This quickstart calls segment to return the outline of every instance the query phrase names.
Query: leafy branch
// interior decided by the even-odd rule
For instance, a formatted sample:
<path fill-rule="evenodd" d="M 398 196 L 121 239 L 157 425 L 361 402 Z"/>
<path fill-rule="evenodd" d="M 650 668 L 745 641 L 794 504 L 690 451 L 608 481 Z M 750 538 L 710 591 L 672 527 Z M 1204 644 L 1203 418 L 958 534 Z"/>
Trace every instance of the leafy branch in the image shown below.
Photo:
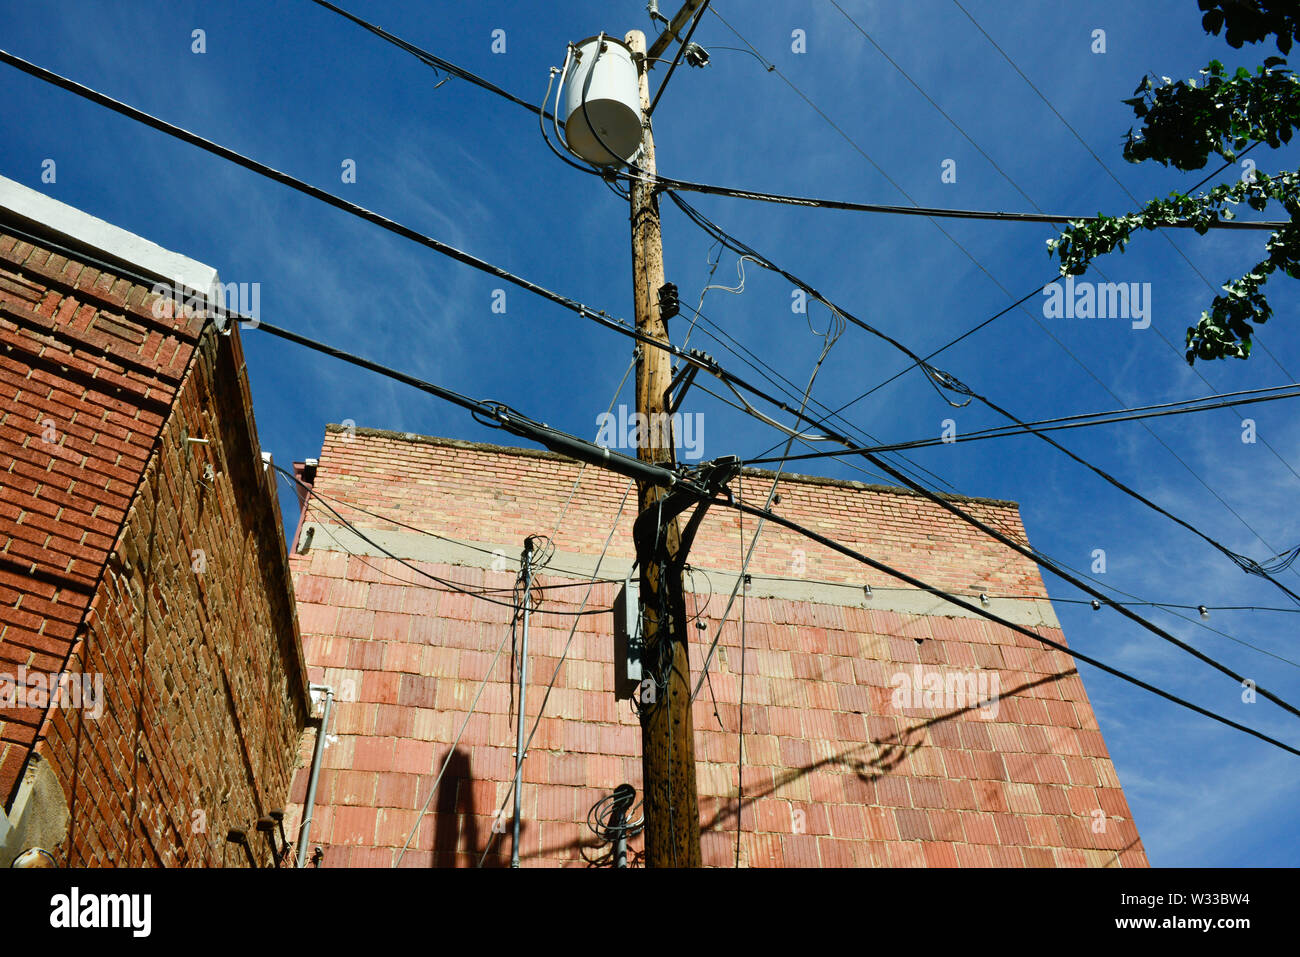
<path fill-rule="evenodd" d="M 1262 288 L 1276 270 L 1300 279 L 1300 174 L 1284 171 L 1269 176 L 1251 169 L 1237 183 L 1221 185 L 1195 196 L 1174 192 L 1168 198 L 1153 200 L 1138 212 L 1090 221 L 1072 221 L 1057 239 L 1048 242 L 1048 253 L 1059 257 L 1062 275 L 1082 275 L 1096 257 L 1124 248 L 1135 232 L 1185 224 L 1203 235 L 1215 221 L 1234 219 L 1233 207 L 1243 203 L 1260 212 L 1273 200 L 1282 205 L 1292 222 L 1271 233 L 1265 247 L 1268 256 L 1244 275 L 1228 283 L 1186 335 L 1186 360 L 1249 357 L 1254 324 L 1263 324 L 1273 315 Z M 1212 153 L 1232 164 L 1246 144 L 1263 142 L 1276 149 L 1289 142 L 1300 123 L 1300 81 L 1280 57 L 1269 57 L 1253 74 L 1243 67 L 1230 74 L 1219 60 L 1212 61 L 1197 79 L 1180 80 L 1144 78 L 1127 103 L 1144 125 L 1136 133 L 1130 128 L 1122 153 L 1132 163 L 1150 160 L 1185 171 L 1202 169 Z M 1279 49 L 1289 51 L 1293 35 L 1300 38 L 1300 14 L 1292 12 L 1293 4 L 1274 6 L 1263 0 L 1200 0 L 1205 30 L 1216 34 L 1227 23 L 1227 40 L 1233 47 L 1276 33 Z"/>

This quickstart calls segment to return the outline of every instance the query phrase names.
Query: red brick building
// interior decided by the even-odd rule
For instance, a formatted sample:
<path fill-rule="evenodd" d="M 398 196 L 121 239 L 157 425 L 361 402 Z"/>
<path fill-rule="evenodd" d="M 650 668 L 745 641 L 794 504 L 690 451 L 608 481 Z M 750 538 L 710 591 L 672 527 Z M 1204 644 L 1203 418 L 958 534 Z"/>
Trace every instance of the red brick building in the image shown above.
<path fill-rule="evenodd" d="M 299 469 L 317 494 L 307 501 L 291 563 L 311 679 L 333 687 L 336 703 L 310 834 L 331 866 L 468 866 L 509 860 L 515 714 L 509 597 L 525 535 L 550 535 L 556 550 L 541 575 L 543 602 L 531 617 L 525 728 L 531 728 L 553 674 L 556 678 L 524 765 L 520 852 L 526 866 L 582 865 L 603 846 L 584 823 L 590 807 L 624 781 L 641 790 L 640 727 L 627 701 L 615 699 L 612 613 L 572 617 L 583 605 L 587 578 L 624 580 L 631 564 L 635 499 L 625 479 L 548 453 L 330 426 L 319 459 Z M 739 825 L 741 866 L 1146 866 L 1146 857 L 1081 680 L 1069 656 L 908 588 L 770 524 L 763 530 L 744 595 L 744 655 L 737 602 L 694 710 L 704 861 L 732 867 Z M 1059 642 L 1063 638 L 1036 567 L 920 497 L 894 489 L 786 474 L 779 485 L 781 513 L 953 593 L 989 596 L 992 610 Z M 753 530 L 735 512 L 712 511 L 692 547 L 688 612 L 706 627 L 692 629 L 691 674 L 697 679 Z M 1025 541 L 1015 504 L 964 498 L 963 507 Z M 746 471 L 739 486 L 748 500 L 765 497 L 773 476 Z M 596 583 L 583 609 L 610 609 L 620 586 Z M 293 814 L 300 815 L 307 774 L 304 741 Z M 741 671 L 744 676 L 744 735 L 739 737 Z M 743 799 L 736 774 L 743 739 Z M 964 687 L 980 694 L 953 701 Z M 608 554 L 596 562 L 612 528 Z"/>
<path fill-rule="evenodd" d="M 222 335 L 211 321 L 153 293 L 155 281 L 208 291 L 216 271 L 0 178 L 0 743 L 0 867 L 26 848 L 41 847 L 69 866 L 242 865 L 243 853 L 225 840 L 229 829 L 246 829 L 264 865 L 271 862 L 254 822 L 285 802 L 296 749 L 310 711 L 274 482 L 257 440 L 237 327 Z"/>

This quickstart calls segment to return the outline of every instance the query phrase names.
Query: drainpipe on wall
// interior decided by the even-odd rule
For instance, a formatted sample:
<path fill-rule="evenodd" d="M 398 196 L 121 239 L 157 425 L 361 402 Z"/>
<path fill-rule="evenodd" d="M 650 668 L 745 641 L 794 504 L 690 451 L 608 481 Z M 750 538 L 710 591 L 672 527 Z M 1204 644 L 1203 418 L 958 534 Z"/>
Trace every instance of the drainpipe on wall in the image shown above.
<path fill-rule="evenodd" d="M 526 708 L 529 611 L 531 605 L 532 577 L 531 560 L 534 543 L 533 537 L 529 536 L 525 541 L 521 561 L 524 580 L 523 627 L 522 647 L 520 657 L 519 703 L 517 714 L 517 738 L 515 772 L 513 787 L 514 806 L 513 838 L 511 868 L 520 868 L 520 847 L 522 764 L 524 757 L 524 720 Z"/>
<path fill-rule="evenodd" d="M 331 686 L 311 684 L 308 690 L 312 692 L 321 692 L 324 696 L 324 701 L 322 715 L 316 738 L 307 791 L 304 804 L 303 817 L 298 833 L 296 867 L 301 868 L 305 866 L 319 773 L 322 764 L 334 694 Z"/>

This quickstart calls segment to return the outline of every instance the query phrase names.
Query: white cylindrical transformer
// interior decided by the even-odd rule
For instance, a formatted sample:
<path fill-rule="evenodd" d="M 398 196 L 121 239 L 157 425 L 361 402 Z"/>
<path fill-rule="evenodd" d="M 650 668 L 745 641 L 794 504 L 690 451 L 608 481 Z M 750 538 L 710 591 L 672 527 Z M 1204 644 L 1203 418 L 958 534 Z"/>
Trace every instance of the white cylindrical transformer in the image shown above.
<path fill-rule="evenodd" d="M 637 69 L 630 49 L 623 41 L 606 36 L 589 38 L 574 45 L 564 79 L 565 89 L 562 116 L 568 145 L 577 155 L 593 164 L 601 166 L 621 165 L 630 161 L 641 145 L 642 131 Z"/>

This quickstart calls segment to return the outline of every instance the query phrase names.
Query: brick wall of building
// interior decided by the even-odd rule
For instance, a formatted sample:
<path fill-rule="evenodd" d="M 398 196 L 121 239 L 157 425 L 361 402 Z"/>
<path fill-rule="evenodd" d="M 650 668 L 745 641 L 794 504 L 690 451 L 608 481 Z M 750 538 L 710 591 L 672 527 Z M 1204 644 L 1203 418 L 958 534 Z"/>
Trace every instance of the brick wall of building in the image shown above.
<path fill-rule="evenodd" d="M 103 688 L 100 706 L 0 708 L 0 792 L 8 809 L 24 782 L 38 786 L 42 803 L 59 804 L 65 834 L 56 851 L 70 866 L 243 865 L 242 853 L 224 841 L 227 828 L 248 828 L 260 853 L 262 841 L 251 826 L 266 811 L 283 805 L 309 705 L 276 497 L 258 447 L 238 331 L 225 337 L 196 317 L 175 316 L 167 301 L 156 317 L 148 285 L 121 279 L 10 237 L 0 237 L 0 385 L 4 398 L 0 428 L 0 672 L 68 673 L 84 689 Z"/>
<path fill-rule="evenodd" d="M 910 590 L 770 524 L 762 533 L 745 602 L 744 655 L 736 605 L 723 632 L 709 682 L 694 705 L 704 863 L 733 865 L 739 812 L 743 866 L 1144 866 L 1145 855 L 1081 680 L 1067 655 Z M 525 535 L 553 533 L 557 556 L 541 577 L 545 585 L 574 584 L 590 572 L 619 510 L 627 480 L 544 453 L 332 427 L 326 434 L 313 487 L 338 514 L 406 563 L 387 557 L 344 527 L 320 502 L 311 502 L 292 563 L 309 672 L 339 695 L 311 832 L 330 866 L 459 866 L 473 866 L 511 815 L 497 816 L 512 779 L 514 738 L 509 609 L 438 585 L 431 575 L 507 600 Z M 623 781 L 641 787 L 639 719 L 613 693 L 612 615 L 573 618 L 586 588 L 548 589 L 530 627 L 530 686 L 524 711 L 530 728 L 552 675 L 560 668 L 524 768 L 521 853 L 526 866 L 581 866 L 604 847 L 585 826 L 588 808 Z M 786 476 L 781 483 L 780 513 L 950 591 L 991 597 L 995 609 L 1062 641 L 1037 568 L 916 495 L 850 483 Z M 699 675 L 754 523 L 718 508 L 707 517 L 689 557 L 695 572 L 687 610 L 707 627 L 692 631 L 691 674 Z M 997 676 L 996 709 L 896 698 L 900 677 L 934 675 Z M 600 577 L 623 578 L 633 554 L 634 493 L 624 506 Z M 1014 504 L 963 499 L 980 518 L 1026 539 Z M 747 473 L 742 495 L 762 502 L 772 478 Z M 585 607 L 608 610 L 618 586 L 600 583 Z M 741 671 L 744 677 L 744 777 L 737 780 Z M 488 864 L 509 859 L 509 833 L 496 837 Z M 293 787 L 298 803 L 305 793 L 305 767 Z M 445 776 L 434 794 L 434 779 L 450 755 Z"/>

